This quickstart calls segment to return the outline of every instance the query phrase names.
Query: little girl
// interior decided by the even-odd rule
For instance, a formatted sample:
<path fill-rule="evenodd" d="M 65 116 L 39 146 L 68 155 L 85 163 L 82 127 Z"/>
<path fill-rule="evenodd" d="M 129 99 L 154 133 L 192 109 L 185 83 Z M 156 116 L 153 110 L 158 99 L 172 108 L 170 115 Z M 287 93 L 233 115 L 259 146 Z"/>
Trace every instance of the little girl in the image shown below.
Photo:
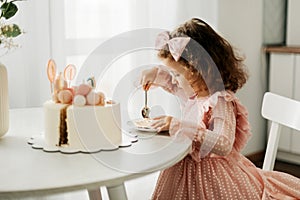
<path fill-rule="evenodd" d="M 182 111 L 181 120 L 170 116 L 157 117 L 152 126 L 159 131 L 169 130 L 171 136 L 179 137 L 183 136 L 192 139 L 191 152 L 182 160 L 173 166 L 161 172 L 152 199 L 168 200 L 199 199 L 211 200 L 260 199 L 300 199 L 300 179 L 284 173 L 272 171 L 264 171 L 258 168 L 240 153 L 242 149 L 246 144 L 251 134 L 247 117 L 247 110 L 239 101 L 235 95 L 236 91 L 244 85 L 247 79 L 247 74 L 243 66 L 243 60 L 235 54 L 230 44 L 213 30 L 208 24 L 201 20 L 195 18 L 188 21 L 170 33 L 165 31 L 157 36 L 156 47 L 160 50 L 158 54 L 165 66 L 161 66 L 148 70 L 143 71 L 141 83 L 146 91 L 152 86 L 159 86 L 177 96 L 181 99 Z"/>

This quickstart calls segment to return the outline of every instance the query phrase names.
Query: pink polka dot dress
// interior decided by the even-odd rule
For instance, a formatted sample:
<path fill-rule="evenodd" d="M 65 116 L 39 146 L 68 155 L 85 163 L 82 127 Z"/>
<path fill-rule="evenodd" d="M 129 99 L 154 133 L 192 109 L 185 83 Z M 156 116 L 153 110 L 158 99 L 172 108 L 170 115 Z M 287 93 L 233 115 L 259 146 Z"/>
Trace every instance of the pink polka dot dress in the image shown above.
<path fill-rule="evenodd" d="M 243 149 L 251 135 L 247 115 L 247 110 L 239 101 L 231 91 L 223 91 L 204 98 L 185 99 L 181 119 L 173 119 L 170 126 L 170 135 L 173 137 L 187 137 L 193 140 L 190 153 L 182 160 L 173 166 L 161 172 L 154 192 L 152 198 L 154 200 L 211 200 L 233 200 L 238 199 L 261 200 L 276 199 L 281 200 L 300 199 L 300 179 L 285 173 L 273 171 L 264 171 L 256 166 L 239 152 Z M 155 82 L 176 95 L 180 96 L 180 93 L 170 75 L 161 70 L 157 74 Z"/>

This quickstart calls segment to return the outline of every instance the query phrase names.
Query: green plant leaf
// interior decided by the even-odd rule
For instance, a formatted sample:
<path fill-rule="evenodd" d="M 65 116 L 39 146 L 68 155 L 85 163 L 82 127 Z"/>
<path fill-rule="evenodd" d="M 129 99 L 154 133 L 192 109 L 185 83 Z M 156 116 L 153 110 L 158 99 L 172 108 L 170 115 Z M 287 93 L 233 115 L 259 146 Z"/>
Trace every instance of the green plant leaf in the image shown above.
<path fill-rule="evenodd" d="M 2 4 L 0 8 L 2 12 L 1 15 L 1 17 L 5 17 L 3 18 L 8 19 L 12 17 L 17 13 L 18 9 L 16 5 L 12 2 L 6 2 Z"/>
<path fill-rule="evenodd" d="M 10 24 L 12 25 L 6 25 L 2 27 L 1 26 L 1 31 L 4 36 L 7 37 L 16 37 L 22 33 L 22 32 L 18 25 L 14 24 Z"/>

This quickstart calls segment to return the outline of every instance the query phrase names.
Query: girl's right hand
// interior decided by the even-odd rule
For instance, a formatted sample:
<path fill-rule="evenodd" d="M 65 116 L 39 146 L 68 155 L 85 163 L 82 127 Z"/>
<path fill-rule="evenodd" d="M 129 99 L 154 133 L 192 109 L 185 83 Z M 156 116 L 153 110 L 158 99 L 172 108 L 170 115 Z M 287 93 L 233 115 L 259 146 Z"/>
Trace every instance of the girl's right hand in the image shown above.
<path fill-rule="evenodd" d="M 144 70 L 141 75 L 140 83 L 142 86 L 144 90 L 149 90 L 149 89 L 154 82 L 155 79 L 158 71 L 158 69 L 159 68 L 155 67 L 151 69 Z"/>
<path fill-rule="evenodd" d="M 161 116 L 153 118 L 153 123 L 152 121 L 151 127 L 155 129 L 159 132 L 164 131 L 168 131 L 170 127 L 171 122 L 173 118 L 174 117 L 168 116 Z"/>

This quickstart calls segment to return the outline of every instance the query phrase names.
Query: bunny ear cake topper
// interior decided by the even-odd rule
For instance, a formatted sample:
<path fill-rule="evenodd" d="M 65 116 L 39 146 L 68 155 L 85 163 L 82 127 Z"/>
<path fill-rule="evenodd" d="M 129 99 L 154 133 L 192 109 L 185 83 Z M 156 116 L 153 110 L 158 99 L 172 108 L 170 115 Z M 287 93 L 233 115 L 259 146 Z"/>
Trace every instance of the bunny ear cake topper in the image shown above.
<path fill-rule="evenodd" d="M 70 83 L 72 79 L 73 80 L 75 78 L 77 70 L 76 69 L 75 65 L 71 64 L 69 64 L 69 66 L 68 64 L 64 70 L 64 77 L 68 84 L 68 87 L 70 87 Z"/>
<path fill-rule="evenodd" d="M 57 67 L 55 61 L 53 59 L 49 59 L 47 66 L 47 73 L 48 79 L 50 82 L 51 89 L 51 93 L 55 92 L 54 91 L 53 89 L 55 82 L 54 84 L 57 74 Z M 66 80 L 68 84 L 68 87 L 70 87 L 70 82 L 75 78 L 77 70 L 75 66 L 76 65 L 70 64 L 65 67 L 63 76 L 64 80 Z"/>
<path fill-rule="evenodd" d="M 51 58 L 48 62 L 47 67 L 47 75 L 50 82 L 51 93 L 53 93 L 53 84 L 56 74 L 56 65 L 54 60 L 52 59 Z"/>
<path fill-rule="evenodd" d="M 76 72 L 76 68 L 74 65 L 70 64 L 65 67 L 64 72 L 65 73 L 59 72 L 57 71 L 57 67 L 55 62 L 53 59 L 49 59 L 47 66 L 47 75 L 50 82 L 51 91 L 52 99 L 57 102 L 57 98 L 60 96 L 59 93 L 61 90 L 69 89 L 70 91 L 68 92 L 72 91 L 72 88 L 70 88 L 70 82 L 75 78 Z"/>
<path fill-rule="evenodd" d="M 56 74 L 56 64 L 54 60 L 52 59 L 51 58 L 48 62 L 47 68 L 47 72 L 48 78 L 50 82 L 53 82 Z"/>

